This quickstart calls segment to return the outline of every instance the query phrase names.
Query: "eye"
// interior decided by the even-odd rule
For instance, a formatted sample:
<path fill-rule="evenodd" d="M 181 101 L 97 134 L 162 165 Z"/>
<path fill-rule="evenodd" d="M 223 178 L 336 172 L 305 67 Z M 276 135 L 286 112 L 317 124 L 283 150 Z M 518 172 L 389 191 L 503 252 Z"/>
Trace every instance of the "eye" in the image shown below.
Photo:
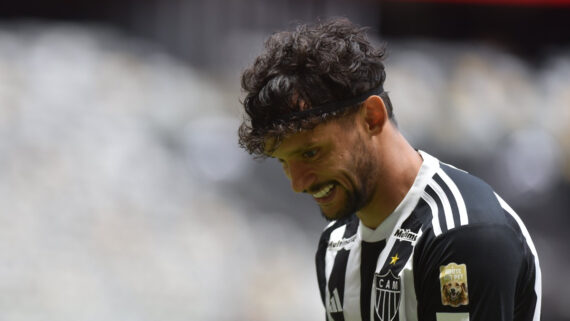
<path fill-rule="evenodd" d="M 315 157 L 317 155 L 318 149 L 309 149 L 311 150 L 307 150 L 302 153 L 302 157 L 305 159 L 311 159 Z"/>

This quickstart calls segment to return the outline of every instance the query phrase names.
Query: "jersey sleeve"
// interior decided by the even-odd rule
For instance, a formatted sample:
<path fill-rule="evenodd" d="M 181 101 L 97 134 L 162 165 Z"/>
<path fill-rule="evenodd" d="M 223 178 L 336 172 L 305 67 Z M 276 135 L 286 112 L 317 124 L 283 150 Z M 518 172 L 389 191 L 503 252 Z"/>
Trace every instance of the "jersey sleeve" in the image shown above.
<path fill-rule="evenodd" d="M 527 286 L 534 275 L 533 262 L 529 260 L 525 246 L 514 231 L 504 226 L 479 224 L 460 227 L 440 235 L 424 246 L 421 253 L 414 261 L 414 280 L 418 305 L 418 319 L 429 321 L 451 321 L 516 320 L 515 316 L 525 306 L 515 307 L 515 298 L 518 292 L 524 292 L 523 286 Z"/>

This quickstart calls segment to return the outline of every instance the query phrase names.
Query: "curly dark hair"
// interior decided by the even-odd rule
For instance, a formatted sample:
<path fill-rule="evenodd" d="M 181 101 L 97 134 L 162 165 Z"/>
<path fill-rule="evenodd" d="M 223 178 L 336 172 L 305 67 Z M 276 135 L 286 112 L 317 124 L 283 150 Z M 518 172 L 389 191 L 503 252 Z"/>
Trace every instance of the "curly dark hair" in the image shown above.
<path fill-rule="evenodd" d="M 366 29 L 355 25 L 343 18 L 337 18 L 311 25 L 300 25 L 293 31 L 286 31 L 273 34 L 265 43 L 265 52 L 257 58 L 252 66 L 244 71 L 242 78 L 242 87 L 246 94 L 243 103 L 247 115 L 239 129 L 239 145 L 257 157 L 265 157 L 267 153 L 265 142 L 269 137 L 273 139 L 272 148 L 276 148 L 285 135 L 313 128 L 317 125 L 334 118 L 345 116 L 357 110 L 365 98 L 349 107 L 299 118 L 287 116 L 302 111 L 307 111 L 324 104 L 345 100 L 365 93 L 375 88 L 381 88 L 386 78 L 383 61 L 385 56 L 385 48 L 376 49 L 370 44 L 366 36 Z M 382 91 L 380 95 L 385 103 L 390 119 L 394 121 L 392 107 L 387 93 Z"/>

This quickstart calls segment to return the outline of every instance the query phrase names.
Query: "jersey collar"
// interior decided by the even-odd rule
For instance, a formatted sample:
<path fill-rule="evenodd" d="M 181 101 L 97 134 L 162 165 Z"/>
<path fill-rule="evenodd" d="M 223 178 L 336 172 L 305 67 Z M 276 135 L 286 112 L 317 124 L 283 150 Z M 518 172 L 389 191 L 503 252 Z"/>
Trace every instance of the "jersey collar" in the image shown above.
<path fill-rule="evenodd" d="M 423 160 L 422 164 L 411 188 L 396 208 L 376 229 L 371 229 L 365 226 L 361 221 L 359 222 L 358 231 L 363 241 L 370 242 L 376 242 L 388 238 L 392 233 L 395 227 L 405 220 L 409 216 L 416 206 L 426 186 L 435 174 L 439 168 L 439 161 L 434 157 L 423 151 L 418 150 Z"/>

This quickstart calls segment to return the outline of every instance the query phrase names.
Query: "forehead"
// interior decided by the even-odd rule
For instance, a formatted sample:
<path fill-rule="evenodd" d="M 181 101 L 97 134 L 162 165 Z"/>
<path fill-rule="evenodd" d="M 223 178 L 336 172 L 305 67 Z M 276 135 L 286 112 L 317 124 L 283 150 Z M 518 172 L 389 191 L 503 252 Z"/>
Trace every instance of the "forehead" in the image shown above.
<path fill-rule="evenodd" d="M 338 125 L 334 120 L 323 124 L 319 124 L 314 128 L 310 130 L 305 130 L 285 136 L 276 148 L 273 147 L 275 143 L 275 139 L 269 137 L 266 141 L 267 150 L 272 151 L 269 155 L 271 157 L 280 158 L 284 158 L 318 144 L 323 143 L 326 139 L 330 139 L 338 135 Z"/>

